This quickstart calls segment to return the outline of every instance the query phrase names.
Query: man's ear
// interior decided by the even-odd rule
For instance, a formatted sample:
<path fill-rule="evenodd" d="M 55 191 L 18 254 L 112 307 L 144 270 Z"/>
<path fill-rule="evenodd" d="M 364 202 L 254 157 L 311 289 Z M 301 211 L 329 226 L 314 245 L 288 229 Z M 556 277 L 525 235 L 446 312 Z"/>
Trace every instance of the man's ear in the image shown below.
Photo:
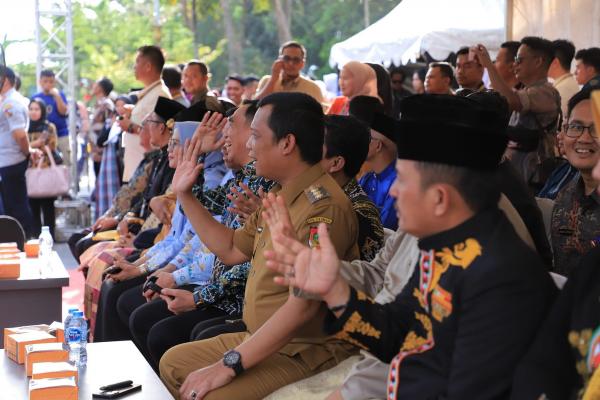
<path fill-rule="evenodd" d="M 295 150 L 296 146 L 296 136 L 290 133 L 280 140 L 278 144 L 279 145 L 281 150 L 282 150 L 283 155 L 289 155 Z"/>
<path fill-rule="evenodd" d="M 434 216 L 439 217 L 443 216 L 447 213 L 451 206 L 451 190 L 449 185 L 443 184 L 434 184 L 429 188 L 430 192 L 431 197 L 432 195 L 434 207 L 433 208 Z"/>
<path fill-rule="evenodd" d="M 336 156 L 334 159 L 332 164 L 329 170 L 329 173 L 335 173 L 340 171 L 344 169 L 345 163 L 345 159 L 341 156 Z"/>

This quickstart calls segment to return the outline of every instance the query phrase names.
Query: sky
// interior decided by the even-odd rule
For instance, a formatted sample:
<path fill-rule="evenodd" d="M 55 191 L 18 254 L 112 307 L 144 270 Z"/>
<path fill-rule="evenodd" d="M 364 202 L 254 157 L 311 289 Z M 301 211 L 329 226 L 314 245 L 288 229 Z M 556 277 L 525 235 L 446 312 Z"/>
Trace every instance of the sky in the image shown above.
<path fill-rule="evenodd" d="M 36 59 L 35 30 L 35 11 L 34 0 L 20 0 L 16 1 L 10 0 L 0 0 L 0 40 L 4 41 L 5 36 L 8 40 L 28 40 L 28 42 L 11 44 L 5 49 L 6 53 L 6 61 L 8 65 L 20 63 L 21 62 L 34 63 Z"/>

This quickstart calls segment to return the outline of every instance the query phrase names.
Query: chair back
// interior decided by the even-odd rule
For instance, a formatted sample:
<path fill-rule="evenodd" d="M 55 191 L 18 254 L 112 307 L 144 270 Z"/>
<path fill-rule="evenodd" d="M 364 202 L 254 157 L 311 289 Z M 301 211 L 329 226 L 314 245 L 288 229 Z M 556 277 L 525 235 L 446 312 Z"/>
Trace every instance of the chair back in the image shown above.
<path fill-rule="evenodd" d="M 0 215 L 0 243 L 11 242 L 16 242 L 19 250 L 24 251 L 25 235 L 24 231 L 19 221 L 12 217 L 7 215 Z"/>

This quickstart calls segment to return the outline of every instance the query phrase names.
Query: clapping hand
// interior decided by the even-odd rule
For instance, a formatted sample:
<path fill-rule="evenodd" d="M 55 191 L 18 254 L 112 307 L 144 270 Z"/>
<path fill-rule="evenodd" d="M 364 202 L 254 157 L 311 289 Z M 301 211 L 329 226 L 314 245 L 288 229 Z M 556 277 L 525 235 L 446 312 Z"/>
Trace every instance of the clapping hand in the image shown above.
<path fill-rule="evenodd" d="M 172 180 L 172 190 L 178 195 L 190 193 L 194 184 L 196 183 L 199 175 L 203 168 L 203 164 L 198 164 L 198 158 L 201 153 L 201 141 L 195 134 L 191 140 L 187 140 L 183 147 L 177 146 L 174 151 L 174 156 L 178 161 L 176 170 Z"/>
<path fill-rule="evenodd" d="M 302 244 L 298 240 L 285 235 L 273 236 L 274 251 L 265 251 L 265 256 L 268 260 L 266 266 L 282 275 L 273 280 L 280 285 L 291 286 L 320 297 L 325 298 L 339 280 L 340 261 L 329 236 L 326 224 L 322 223 L 318 226 L 319 246 L 312 249 Z M 274 245 L 277 241 L 278 246 Z"/>
<path fill-rule="evenodd" d="M 200 140 L 200 153 L 205 154 L 214 151 L 222 147 L 225 141 L 224 135 L 217 139 L 217 137 L 223 130 L 228 121 L 222 114 L 210 111 L 205 113 L 201 122 L 195 131 L 193 136 Z"/>
<path fill-rule="evenodd" d="M 261 187 L 258 191 L 258 195 L 253 193 L 246 184 L 242 183 L 240 185 L 241 190 L 235 187 L 231 187 L 232 194 L 228 194 L 227 197 L 232 202 L 232 206 L 228 207 L 228 211 L 238 215 L 238 219 L 243 223 L 248 219 L 250 215 L 260 208 L 262 200 L 266 198 L 266 194 Z"/>

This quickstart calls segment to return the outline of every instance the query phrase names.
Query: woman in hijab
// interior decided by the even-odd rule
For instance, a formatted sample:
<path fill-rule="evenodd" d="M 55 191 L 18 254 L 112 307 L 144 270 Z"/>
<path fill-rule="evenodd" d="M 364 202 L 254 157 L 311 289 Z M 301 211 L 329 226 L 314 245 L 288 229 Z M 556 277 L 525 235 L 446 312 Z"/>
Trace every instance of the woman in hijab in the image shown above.
<path fill-rule="evenodd" d="M 377 77 L 375 71 L 366 64 L 356 61 L 349 61 L 341 70 L 339 78 L 339 84 L 342 96 L 336 98 L 329 109 L 327 114 L 334 115 L 348 115 L 349 105 L 351 99 L 357 96 L 370 96 L 378 98 L 377 85 Z"/>
<path fill-rule="evenodd" d="M 46 168 L 50 166 L 50 160 L 46 151 L 46 147 L 49 149 L 56 163 L 58 164 L 62 163 L 62 158 L 57 149 L 57 135 L 55 125 L 47 120 L 47 107 L 45 102 L 39 98 L 33 98 L 29 105 L 29 115 L 30 121 L 28 133 L 31 148 L 36 149 L 32 154 L 30 166 L 37 167 L 41 161 L 41 167 Z M 49 227 L 51 235 L 54 237 L 55 224 L 55 212 L 54 205 L 55 197 L 45 198 L 33 198 L 29 197 L 29 203 L 33 216 L 33 229 L 32 233 L 35 238 L 40 234 L 42 225 Z M 43 216 L 43 225 L 42 222 L 42 214 Z"/>

